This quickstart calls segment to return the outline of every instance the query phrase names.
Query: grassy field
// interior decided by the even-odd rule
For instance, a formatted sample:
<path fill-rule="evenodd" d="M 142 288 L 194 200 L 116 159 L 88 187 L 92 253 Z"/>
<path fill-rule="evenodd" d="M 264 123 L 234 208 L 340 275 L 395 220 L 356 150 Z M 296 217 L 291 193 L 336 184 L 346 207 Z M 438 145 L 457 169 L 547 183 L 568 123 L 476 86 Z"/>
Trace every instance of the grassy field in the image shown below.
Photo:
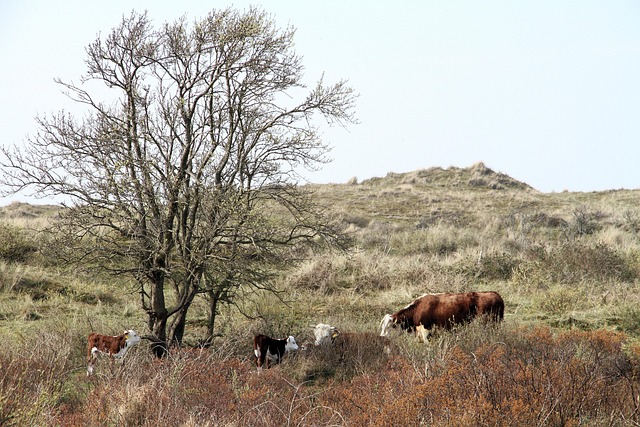
<path fill-rule="evenodd" d="M 343 184 L 310 186 L 336 222 L 355 239 L 356 245 L 350 253 L 322 252 L 282 273 L 276 279 L 285 301 L 264 294 L 243 302 L 243 311 L 252 314 L 252 320 L 227 307 L 217 322 L 220 335 L 210 350 L 175 349 L 166 360 L 154 360 L 143 343 L 129 354 L 124 367 L 99 361 L 94 378 L 85 377 L 86 335 L 92 331 L 113 335 L 129 328 L 148 334 L 134 284 L 121 278 L 105 277 L 92 270 L 59 266 L 38 231 L 56 215 L 58 207 L 15 204 L 0 209 L 0 335 L 5 343 L 0 353 L 0 425 L 169 426 L 398 425 L 471 426 L 482 425 L 554 425 L 631 426 L 640 424 L 640 190 L 545 194 L 479 163 L 468 168 L 430 169 Z M 315 348 L 301 352 L 257 376 L 251 357 L 252 334 L 260 332 L 279 337 L 293 334 L 300 343 L 312 340 L 310 324 L 329 323 L 345 331 L 376 332 L 383 314 L 397 310 L 424 292 L 460 291 L 497 290 L 506 301 L 506 315 L 501 326 L 478 322 L 438 333 L 425 345 L 406 335 L 393 337 L 394 351 L 387 357 L 374 342 L 357 342 L 340 349 Z M 205 302 L 197 301 L 191 312 L 185 342 L 196 343 L 204 334 L 207 317 Z"/>

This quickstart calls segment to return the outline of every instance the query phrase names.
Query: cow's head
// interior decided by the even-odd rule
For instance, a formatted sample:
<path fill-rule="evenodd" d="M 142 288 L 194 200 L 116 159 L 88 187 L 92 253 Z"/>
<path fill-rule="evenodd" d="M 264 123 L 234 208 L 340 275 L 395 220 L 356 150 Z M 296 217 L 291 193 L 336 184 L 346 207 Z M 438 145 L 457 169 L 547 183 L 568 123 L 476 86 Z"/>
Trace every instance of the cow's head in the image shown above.
<path fill-rule="evenodd" d="M 315 343 L 316 346 L 328 343 L 333 341 L 340 333 L 336 327 L 326 324 L 319 323 L 313 327 L 314 331 Z"/>
<path fill-rule="evenodd" d="M 390 314 L 386 314 L 383 318 L 380 324 L 381 330 L 380 336 L 388 336 L 391 328 L 395 328 L 396 326 L 396 321 L 392 315 Z"/>
<path fill-rule="evenodd" d="M 285 352 L 295 351 L 299 348 L 293 336 L 289 336 L 287 339 L 285 346 Z"/>
<path fill-rule="evenodd" d="M 126 330 L 125 329 L 124 334 L 126 341 L 126 347 L 130 347 L 137 344 L 141 341 L 141 339 L 134 330 L 130 329 L 131 330 Z"/>

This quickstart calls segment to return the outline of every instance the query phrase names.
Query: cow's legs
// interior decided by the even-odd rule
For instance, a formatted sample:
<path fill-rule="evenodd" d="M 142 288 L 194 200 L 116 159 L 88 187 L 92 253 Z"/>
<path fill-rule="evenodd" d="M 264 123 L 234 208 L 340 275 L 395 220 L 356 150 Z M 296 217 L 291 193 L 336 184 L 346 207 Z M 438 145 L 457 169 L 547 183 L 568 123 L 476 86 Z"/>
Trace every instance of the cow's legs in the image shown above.
<path fill-rule="evenodd" d="M 94 347 L 88 350 L 87 361 L 88 366 L 87 369 L 87 376 L 93 375 L 94 371 L 94 364 L 97 358 L 97 354 L 98 352 L 96 347 Z"/>
<path fill-rule="evenodd" d="M 254 349 L 254 353 L 256 357 L 256 363 L 258 371 L 259 372 L 263 371 L 262 370 L 263 364 L 265 363 L 265 359 L 266 355 L 258 348 Z"/>
<path fill-rule="evenodd" d="M 268 368 L 270 367 L 272 363 L 277 365 L 280 361 L 280 355 L 277 351 L 275 354 L 270 352 L 267 349 L 266 355 L 266 359 L 265 363 L 266 363 Z"/>
<path fill-rule="evenodd" d="M 416 327 L 416 336 L 420 342 L 425 343 L 426 343 L 429 335 L 430 331 L 425 328 L 422 324 L 421 324 Z"/>

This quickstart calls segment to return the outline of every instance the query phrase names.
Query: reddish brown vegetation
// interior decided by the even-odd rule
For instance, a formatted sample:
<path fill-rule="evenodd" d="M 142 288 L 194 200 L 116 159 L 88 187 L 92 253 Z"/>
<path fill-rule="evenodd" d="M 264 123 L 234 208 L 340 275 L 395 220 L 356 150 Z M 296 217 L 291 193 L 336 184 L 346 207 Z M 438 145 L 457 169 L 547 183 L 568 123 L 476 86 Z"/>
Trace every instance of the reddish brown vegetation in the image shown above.
<path fill-rule="evenodd" d="M 603 330 L 554 332 L 548 328 L 539 327 L 532 329 L 515 329 L 492 339 L 477 340 L 477 345 L 450 335 L 451 346 L 434 357 L 412 355 L 411 348 L 404 348 L 390 357 L 380 356 L 377 348 L 368 349 L 364 343 L 331 352 L 322 349 L 306 354 L 300 353 L 258 376 L 250 358 L 215 356 L 210 350 L 177 352 L 164 361 L 158 361 L 140 351 L 134 352 L 128 364 L 117 372 L 97 376 L 88 382 L 80 372 L 69 373 L 65 357 L 59 358 L 60 368 L 47 367 L 59 377 L 35 378 L 41 384 L 24 388 L 17 395 L 18 385 L 26 385 L 24 373 L 45 366 L 39 358 L 24 359 L 30 366 L 7 360 L 5 354 L 0 354 L 0 363 L 12 370 L 1 377 L 0 417 L 19 425 L 24 419 L 39 424 L 74 426 L 128 425 L 205 426 L 343 425 L 356 426 L 430 425 L 434 426 L 591 425 L 634 425 L 639 422 L 640 364 L 640 347 L 627 344 L 624 335 Z M 28 405 L 43 401 L 42 390 L 54 390 L 49 413 L 26 418 Z M 68 390 L 74 387 L 81 396 L 71 397 Z M 438 347 L 437 341 L 427 345 Z"/>

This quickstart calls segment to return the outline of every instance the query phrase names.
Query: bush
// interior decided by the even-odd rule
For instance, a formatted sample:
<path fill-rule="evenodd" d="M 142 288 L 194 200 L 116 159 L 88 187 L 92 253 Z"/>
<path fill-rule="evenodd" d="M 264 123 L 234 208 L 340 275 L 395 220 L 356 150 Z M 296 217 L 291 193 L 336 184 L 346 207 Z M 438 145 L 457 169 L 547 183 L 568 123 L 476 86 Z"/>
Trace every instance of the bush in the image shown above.
<path fill-rule="evenodd" d="M 358 332 L 356 333 L 344 333 L 338 336 L 333 343 L 320 346 L 312 346 L 296 356 L 296 362 L 293 369 L 296 380 L 300 382 L 315 382 L 322 383 L 330 379 L 343 381 L 352 379 L 360 375 L 369 375 L 383 370 L 388 359 L 388 353 L 391 349 L 391 342 L 387 339 L 370 332 Z"/>
<path fill-rule="evenodd" d="M 521 330 L 509 335 L 506 342 L 489 342 L 480 345 L 471 352 L 456 346 L 450 350 L 450 356 L 431 376 L 424 385 L 414 388 L 418 400 L 415 404 L 401 403 L 397 407 L 413 408 L 415 419 L 430 420 L 430 425 L 458 425 L 463 426 L 488 425 L 578 425 L 583 423 L 597 425 L 623 425 L 626 417 L 636 418 L 633 387 L 628 388 L 632 366 L 622 350 L 623 336 L 602 330 L 589 332 L 571 331 L 554 335 L 549 328 L 535 328 L 530 330 Z M 618 413 L 619 404 L 627 408 Z M 415 394 L 404 399 L 417 399 Z"/>
<path fill-rule="evenodd" d="M 344 290 L 365 292 L 375 290 L 381 290 L 390 288 L 394 282 L 403 279 L 391 270 L 388 260 L 377 256 L 356 256 L 350 257 L 328 256 L 311 261 L 300 268 L 297 274 L 291 276 L 288 283 L 295 288 L 313 290 L 325 295 L 330 295 Z"/>
<path fill-rule="evenodd" d="M 514 277 L 515 281 L 542 284 L 552 283 L 573 284 L 588 281 L 604 282 L 609 281 L 633 282 L 638 276 L 637 266 L 634 260 L 601 243 L 590 245 L 579 242 L 571 242 L 560 246 L 548 248 L 537 246 L 530 249 L 527 253 L 527 260 L 520 264 Z"/>
<path fill-rule="evenodd" d="M 13 341 L 10 347 L 0 352 L 0 365 L 2 369 L 0 373 L 0 425 L 44 425 L 43 420 L 51 419 L 65 399 L 66 382 L 69 378 L 73 359 L 71 355 L 71 337 L 47 333 L 39 336 L 33 341 L 21 343 Z"/>
<path fill-rule="evenodd" d="M 470 243 L 463 238 L 458 231 L 452 228 L 440 226 L 427 229 L 401 233 L 393 236 L 390 242 L 390 246 L 393 250 L 392 253 L 396 256 L 419 255 L 428 255 L 445 256 L 455 253 L 460 247 Z"/>
<path fill-rule="evenodd" d="M 640 216 L 637 211 L 632 210 L 628 210 L 623 213 L 623 221 L 620 226 L 625 230 L 637 236 L 640 232 Z"/>
<path fill-rule="evenodd" d="M 625 306 L 619 309 L 617 315 L 618 319 L 617 324 L 619 329 L 625 333 L 637 335 L 640 334 L 640 308 L 634 306 L 634 307 Z"/>
<path fill-rule="evenodd" d="M 562 274 L 557 275 L 565 281 L 576 281 L 585 278 L 592 278 L 596 280 L 613 280 L 627 282 L 631 282 L 637 277 L 637 273 L 628 264 L 625 258 L 616 251 L 605 245 L 601 244 L 590 246 L 577 244 L 564 246 L 559 250 L 557 258 L 560 264 L 557 269 L 559 274 L 561 268 Z"/>
<path fill-rule="evenodd" d="M 565 235 L 570 239 L 575 239 L 575 238 L 593 234 L 602 228 L 600 221 L 606 217 L 606 215 L 599 211 L 592 211 L 584 206 L 581 206 L 573 210 L 572 215 L 572 221 L 567 224 L 565 228 Z"/>
<path fill-rule="evenodd" d="M 36 246 L 26 235 L 22 229 L 12 226 L 4 224 L 0 224 L 0 258 L 12 262 L 24 262 L 28 259 L 29 255 L 37 250 Z"/>
<path fill-rule="evenodd" d="M 481 279 L 485 281 L 502 280 L 508 280 L 512 277 L 514 270 L 518 268 L 520 261 L 513 255 L 505 253 L 491 253 L 477 259 L 473 259 L 469 257 L 465 258 L 455 266 L 455 270 L 472 279 Z"/>
<path fill-rule="evenodd" d="M 581 298 L 578 292 L 570 288 L 560 287 L 551 290 L 543 291 L 537 294 L 534 300 L 535 305 L 543 312 L 558 315 L 563 314 L 575 310 Z"/>

